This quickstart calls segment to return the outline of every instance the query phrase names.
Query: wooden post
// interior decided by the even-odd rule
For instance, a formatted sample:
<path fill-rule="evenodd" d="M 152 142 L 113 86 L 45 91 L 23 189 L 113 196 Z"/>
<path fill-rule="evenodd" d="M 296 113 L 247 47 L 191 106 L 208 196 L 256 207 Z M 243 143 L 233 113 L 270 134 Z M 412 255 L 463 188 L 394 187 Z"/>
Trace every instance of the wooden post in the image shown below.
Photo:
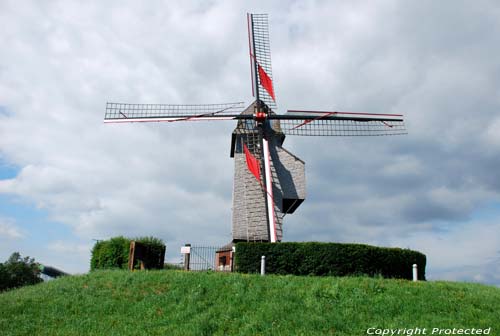
<path fill-rule="evenodd" d="M 135 256 L 135 241 L 131 241 L 130 244 L 129 253 L 129 257 L 128 268 L 131 272 L 134 268 Z"/>
<path fill-rule="evenodd" d="M 162 251 L 160 257 L 159 264 L 158 266 L 162 265 L 161 266 L 160 270 L 161 269 L 165 268 L 164 267 L 164 262 L 166 250 L 166 246 L 163 246 Z"/>

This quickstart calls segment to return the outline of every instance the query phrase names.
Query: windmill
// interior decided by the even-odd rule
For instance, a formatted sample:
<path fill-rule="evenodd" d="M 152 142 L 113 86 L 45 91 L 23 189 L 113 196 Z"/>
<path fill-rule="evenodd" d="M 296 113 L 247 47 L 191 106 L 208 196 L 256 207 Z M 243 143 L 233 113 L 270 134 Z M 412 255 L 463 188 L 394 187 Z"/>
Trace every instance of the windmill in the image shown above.
<path fill-rule="evenodd" d="M 284 114 L 275 114 L 276 101 L 271 68 L 271 57 L 267 14 L 247 14 L 248 38 L 250 55 L 252 90 L 255 101 L 246 108 L 242 102 L 235 103 L 183 105 L 107 103 L 104 123 L 138 122 L 184 122 L 204 120 L 218 121 L 233 120 L 238 122 L 231 138 L 231 156 L 235 162 L 233 195 L 232 242 L 243 241 L 259 241 L 280 242 L 283 236 L 283 217 L 289 213 L 293 213 L 305 199 L 305 163 L 282 146 L 287 135 L 308 136 L 373 136 L 406 134 L 403 116 L 398 114 L 382 114 L 328 111 L 289 110 Z"/>

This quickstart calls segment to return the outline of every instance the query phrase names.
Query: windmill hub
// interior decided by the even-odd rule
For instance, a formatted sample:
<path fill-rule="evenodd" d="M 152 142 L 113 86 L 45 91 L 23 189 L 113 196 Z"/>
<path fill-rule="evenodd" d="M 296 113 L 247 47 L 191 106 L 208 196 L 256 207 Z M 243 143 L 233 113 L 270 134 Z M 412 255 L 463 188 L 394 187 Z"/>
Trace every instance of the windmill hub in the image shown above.
<path fill-rule="evenodd" d="M 257 123 L 263 123 L 267 118 L 267 114 L 265 112 L 257 110 L 255 113 L 255 115 L 254 119 L 255 119 Z"/>

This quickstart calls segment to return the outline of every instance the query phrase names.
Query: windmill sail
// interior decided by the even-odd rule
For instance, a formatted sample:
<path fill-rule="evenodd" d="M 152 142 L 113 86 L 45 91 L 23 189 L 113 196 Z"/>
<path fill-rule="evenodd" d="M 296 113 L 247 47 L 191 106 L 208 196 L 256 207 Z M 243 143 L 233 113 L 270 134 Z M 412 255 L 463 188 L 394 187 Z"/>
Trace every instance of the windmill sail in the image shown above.
<path fill-rule="evenodd" d="M 394 135 L 400 135 L 407 134 L 404 122 L 402 115 L 394 114 L 384 114 L 341 112 L 311 111 L 304 111 L 290 110 L 284 115 L 270 115 L 274 128 L 278 128 L 286 135 L 313 136 L 371 136 Z"/>
<path fill-rule="evenodd" d="M 273 81 L 271 63 L 271 56 L 269 36 L 268 18 L 267 14 L 248 14 L 247 17 L 248 24 L 249 44 L 251 69 L 252 85 L 253 94 L 257 100 L 261 100 L 272 109 L 276 108 L 276 102 Z"/>
<path fill-rule="evenodd" d="M 244 108 L 244 102 L 238 102 L 234 103 L 212 104 L 189 104 L 185 105 L 165 104 L 138 104 L 116 103 L 107 103 L 104 121 L 105 123 L 128 122 L 154 122 L 165 121 L 170 122 L 174 121 L 203 120 L 232 120 L 239 117 Z"/>

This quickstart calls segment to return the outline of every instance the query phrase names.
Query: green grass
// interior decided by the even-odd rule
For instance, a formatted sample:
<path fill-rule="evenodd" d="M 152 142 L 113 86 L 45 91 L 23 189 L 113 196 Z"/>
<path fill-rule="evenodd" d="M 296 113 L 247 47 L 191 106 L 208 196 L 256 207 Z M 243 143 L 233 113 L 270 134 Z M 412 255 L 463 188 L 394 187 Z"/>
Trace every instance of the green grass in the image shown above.
<path fill-rule="evenodd" d="M 368 327 L 391 328 L 485 328 L 492 327 L 491 335 L 500 335 L 500 289 L 476 284 L 445 282 L 417 282 L 360 277 L 321 277 L 269 276 L 173 271 L 144 271 L 140 272 L 114 271 L 98 271 L 87 275 L 68 277 L 37 285 L 18 289 L 0 294 L 0 335 L 330 335 L 365 335 Z"/>

